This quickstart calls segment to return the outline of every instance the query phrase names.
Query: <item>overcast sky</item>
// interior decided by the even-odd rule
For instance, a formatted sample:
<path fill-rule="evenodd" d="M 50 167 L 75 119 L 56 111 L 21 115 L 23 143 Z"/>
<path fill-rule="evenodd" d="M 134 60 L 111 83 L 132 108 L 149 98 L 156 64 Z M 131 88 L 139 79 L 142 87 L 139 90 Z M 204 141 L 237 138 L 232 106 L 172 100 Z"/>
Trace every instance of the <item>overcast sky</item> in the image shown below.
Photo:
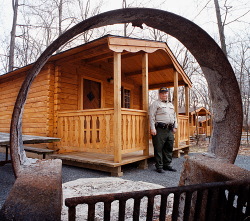
<path fill-rule="evenodd" d="M 214 4 L 213 0 L 165 0 L 164 4 L 161 4 L 164 0 L 127 0 L 127 5 L 131 8 L 131 2 L 136 2 L 136 5 L 140 5 L 138 4 L 142 2 L 144 3 L 139 6 L 141 7 L 156 8 L 172 12 L 188 19 L 192 21 L 208 32 L 218 43 L 218 31 L 216 23 L 216 17 L 214 8 Z M 10 35 L 11 28 L 12 24 L 12 18 L 13 14 L 11 6 L 13 0 L 0 0 L 0 34 L 1 32 L 0 41 Z M 227 0 L 227 6 L 232 6 L 229 13 L 227 21 L 233 21 L 234 19 L 250 10 L 250 0 Z M 250 12 L 241 19 L 241 22 L 233 22 L 226 26 L 225 33 L 227 38 L 231 36 L 242 34 L 245 32 L 249 33 L 250 25 L 248 24 L 250 21 Z M 117 9 L 122 7 L 122 0 L 103 0 L 104 4 L 102 8 L 102 12 Z M 91 0 L 91 5 L 96 4 L 100 0 Z M 224 3 L 224 0 L 219 0 L 220 6 L 222 7 Z M 19 0 L 20 4 L 21 3 L 26 0 Z M 37 0 L 33 0 L 34 3 Z M 222 15 L 224 13 L 222 10 Z M 1 53 L 1 47 L 0 50 Z"/>
<path fill-rule="evenodd" d="M 166 0 L 164 5 L 160 4 L 164 1 L 162 0 L 127 0 L 129 6 L 132 4 L 129 2 L 137 2 L 137 6 L 141 1 L 145 3 L 140 7 L 150 7 L 159 8 L 163 10 L 169 11 L 182 16 L 189 19 L 193 21 L 203 28 L 210 32 L 210 35 L 214 31 L 212 27 L 216 26 L 214 25 L 216 17 L 213 8 L 213 0 Z M 0 0 L 1 4 L 0 5 L 0 22 L 0 29 L 1 33 L 7 35 L 10 31 L 12 23 L 12 13 L 11 4 L 12 0 Z M 238 14 L 239 16 L 248 10 L 250 10 L 250 0 L 227 0 L 227 6 L 233 6 L 232 10 L 235 16 L 229 17 L 233 20 Z M 105 11 L 117 9 L 122 7 L 122 0 L 104 0 L 104 5 L 102 10 Z M 244 21 L 250 21 L 250 12 L 248 15 L 244 17 Z M 94 4 L 94 2 L 98 2 L 100 0 L 91 0 L 91 4 Z M 221 7 L 225 0 L 220 0 Z M 19 0 L 21 4 L 22 1 L 23 0 Z M 206 9 L 205 6 L 209 6 Z M 237 23 L 237 28 L 239 25 Z"/>

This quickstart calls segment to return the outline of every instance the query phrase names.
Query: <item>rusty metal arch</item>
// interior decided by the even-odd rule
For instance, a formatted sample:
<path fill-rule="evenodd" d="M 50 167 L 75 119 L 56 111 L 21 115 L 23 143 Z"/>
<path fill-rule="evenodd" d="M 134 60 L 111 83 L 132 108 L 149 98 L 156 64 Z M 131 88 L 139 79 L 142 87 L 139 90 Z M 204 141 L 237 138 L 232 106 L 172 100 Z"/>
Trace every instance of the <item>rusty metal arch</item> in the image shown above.
<path fill-rule="evenodd" d="M 241 98 L 239 88 L 232 68 L 230 64 L 220 48 L 210 36 L 202 29 L 190 21 L 178 15 L 165 11 L 155 9 L 139 8 L 127 8 L 106 12 L 87 19 L 76 25 L 64 33 L 59 37 L 45 50 L 32 67 L 23 83 L 18 95 L 14 109 L 11 124 L 11 154 L 15 175 L 18 176 L 19 172 L 22 168 L 21 132 L 23 110 L 29 89 L 34 79 L 38 74 L 46 62 L 57 49 L 75 36 L 87 30 L 113 24 L 122 23 L 127 23 L 132 22 L 133 25 L 140 26 L 144 23 L 149 26 L 171 35 L 180 41 L 195 57 L 202 69 L 207 80 L 212 99 L 214 115 L 214 126 L 211 140 L 208 152 L 214 157 L 221 158 L 230 163 L 234 163 L 236 157 L 239 149 L 243 116 Z"/>

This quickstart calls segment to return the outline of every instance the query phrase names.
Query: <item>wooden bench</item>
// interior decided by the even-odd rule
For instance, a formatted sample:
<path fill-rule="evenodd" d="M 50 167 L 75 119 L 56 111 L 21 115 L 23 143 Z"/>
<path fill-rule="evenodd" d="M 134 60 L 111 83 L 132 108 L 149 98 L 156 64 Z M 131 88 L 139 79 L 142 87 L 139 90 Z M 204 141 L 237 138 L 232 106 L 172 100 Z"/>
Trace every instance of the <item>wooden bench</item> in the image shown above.
<path fill-rule="evenodd" d="M 23 146 L 25 151 L 34 153 L 38 154 L 42 154 L 43 155 L 43 159 L 46 159 L 46 154 L 52 154 L 56 151 L 54 150 L 42 148 L 33 147 L 29 146 Z"/>

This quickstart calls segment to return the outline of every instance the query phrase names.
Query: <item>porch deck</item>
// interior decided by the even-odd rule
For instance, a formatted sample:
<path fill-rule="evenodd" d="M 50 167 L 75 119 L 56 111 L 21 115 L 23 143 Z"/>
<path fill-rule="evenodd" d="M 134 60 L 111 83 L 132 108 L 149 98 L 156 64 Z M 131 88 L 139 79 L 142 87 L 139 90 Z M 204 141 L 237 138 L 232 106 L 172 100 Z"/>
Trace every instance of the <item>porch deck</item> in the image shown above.
<path fill-rule="evenodd" d="M 114 156 L 109 154 L 96 153 L 86 152 L 81 152 L 77 151 L 75 152 L 70 152 L 59 154 L 54 154 L 50 155 L 50 158 L 56 159 L 54 158 L 61 159 L 63 163 L 64 164 L 74 166 L 82 167 L 92 169 L 103 171 L 112 173 L 111 174 L 111 176 L 122 176 L 123 174 L 122 169 L 121 171 L 121 166 L 132 163 L 137 162 L 139 163 L 139 167 L 143 169 L 147 169 L 147 159 L 153 157 L 153 153 L 151 153 L 147 156 L 143 155 L 142 151 L 139 151 L 131 153 L 123 154 L 122 157 L 122 161 L 119 163 L 115 163 L 114 160 Z"/>
<path fill-rule="evenodd" d="M 154 157 L 153 146 L 151 142 L 149 142 L 149 156 L 143 155 L 143 151 L 140 151 L 128 153 L 122 155 L 122 160 L 119 164 L 114 162 L 114 156 L 110 154 L 83 152 L 78 151 L 55 154 L 50 155 L 50 158 L 56 159 L 62 159 L 63 164 L 80 167 L 103 171 L 111 173 L 111 176 L 122 176 L 123 174 L 121 167 L 128 164 L 138 162 L 139 168 L 143 169 L 147 169 L 147 159 Z M 188 154 L 189 145 L 184 145 L 179 148 L 174 148 L 173 157 L 180 157 L 180 150 L 184 150 L 184 154 Z"/>

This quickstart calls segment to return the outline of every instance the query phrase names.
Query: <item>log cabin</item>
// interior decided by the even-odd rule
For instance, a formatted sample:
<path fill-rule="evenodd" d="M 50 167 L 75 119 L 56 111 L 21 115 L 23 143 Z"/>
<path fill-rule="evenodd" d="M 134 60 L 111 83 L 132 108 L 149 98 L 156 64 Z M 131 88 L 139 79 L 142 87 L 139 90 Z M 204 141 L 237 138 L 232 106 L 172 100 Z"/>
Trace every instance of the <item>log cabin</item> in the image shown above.
<path fill-rule="evenodd" d="M 185 150 L 188 154 L 189 140 L 189 88 L 193 85 L 166 43 L 154 41 L 108 35 L 98 39 L 52 56 L 48 61 L 34 81 L 29 92 L 24 111 L 23 120 L 23 134 L 57 137 L 61 138 L 60 142 L 48 145 L 48 148 L 57 150 L 57 154 L 51 156 L 62 159 L 65 164 L 79 166 L 111 172 L 115 176 L 122 176 L 121 166 L 130 163 L 139 162 L 140 167 L 145 168 L 147 164 L 147 159 L 151 157 L 148 116 L 148 98 L 149 90 L 157 89 L 163 86 L 175 89 L 173 94 L 175 110 L 178 114 L 178 87 L 185 87 L 185 113 L 178 116 L 179 127 L 175 137 L 175 150 L 178 156 L 180 150 Z M 9 132 L 12 111 L 18 91 L 28 71 L 32 66 L 32 64 L 0 76 L 0 132 Z"/>
<path fill-rule="evenodd" d="M 195 137 L 197 135 L 205 135 L 205 137 L 210 137 L 212 132 L 212 116 L 210 111 L 204 107 L 199 107 L 193 108 L 192 106 L 189 110 L 189 129 L 190 135 L 191 137 Z M 185 110 L 184 108 L 180 108 L 179 111 L 179 115 L 185 115 Z"/>

